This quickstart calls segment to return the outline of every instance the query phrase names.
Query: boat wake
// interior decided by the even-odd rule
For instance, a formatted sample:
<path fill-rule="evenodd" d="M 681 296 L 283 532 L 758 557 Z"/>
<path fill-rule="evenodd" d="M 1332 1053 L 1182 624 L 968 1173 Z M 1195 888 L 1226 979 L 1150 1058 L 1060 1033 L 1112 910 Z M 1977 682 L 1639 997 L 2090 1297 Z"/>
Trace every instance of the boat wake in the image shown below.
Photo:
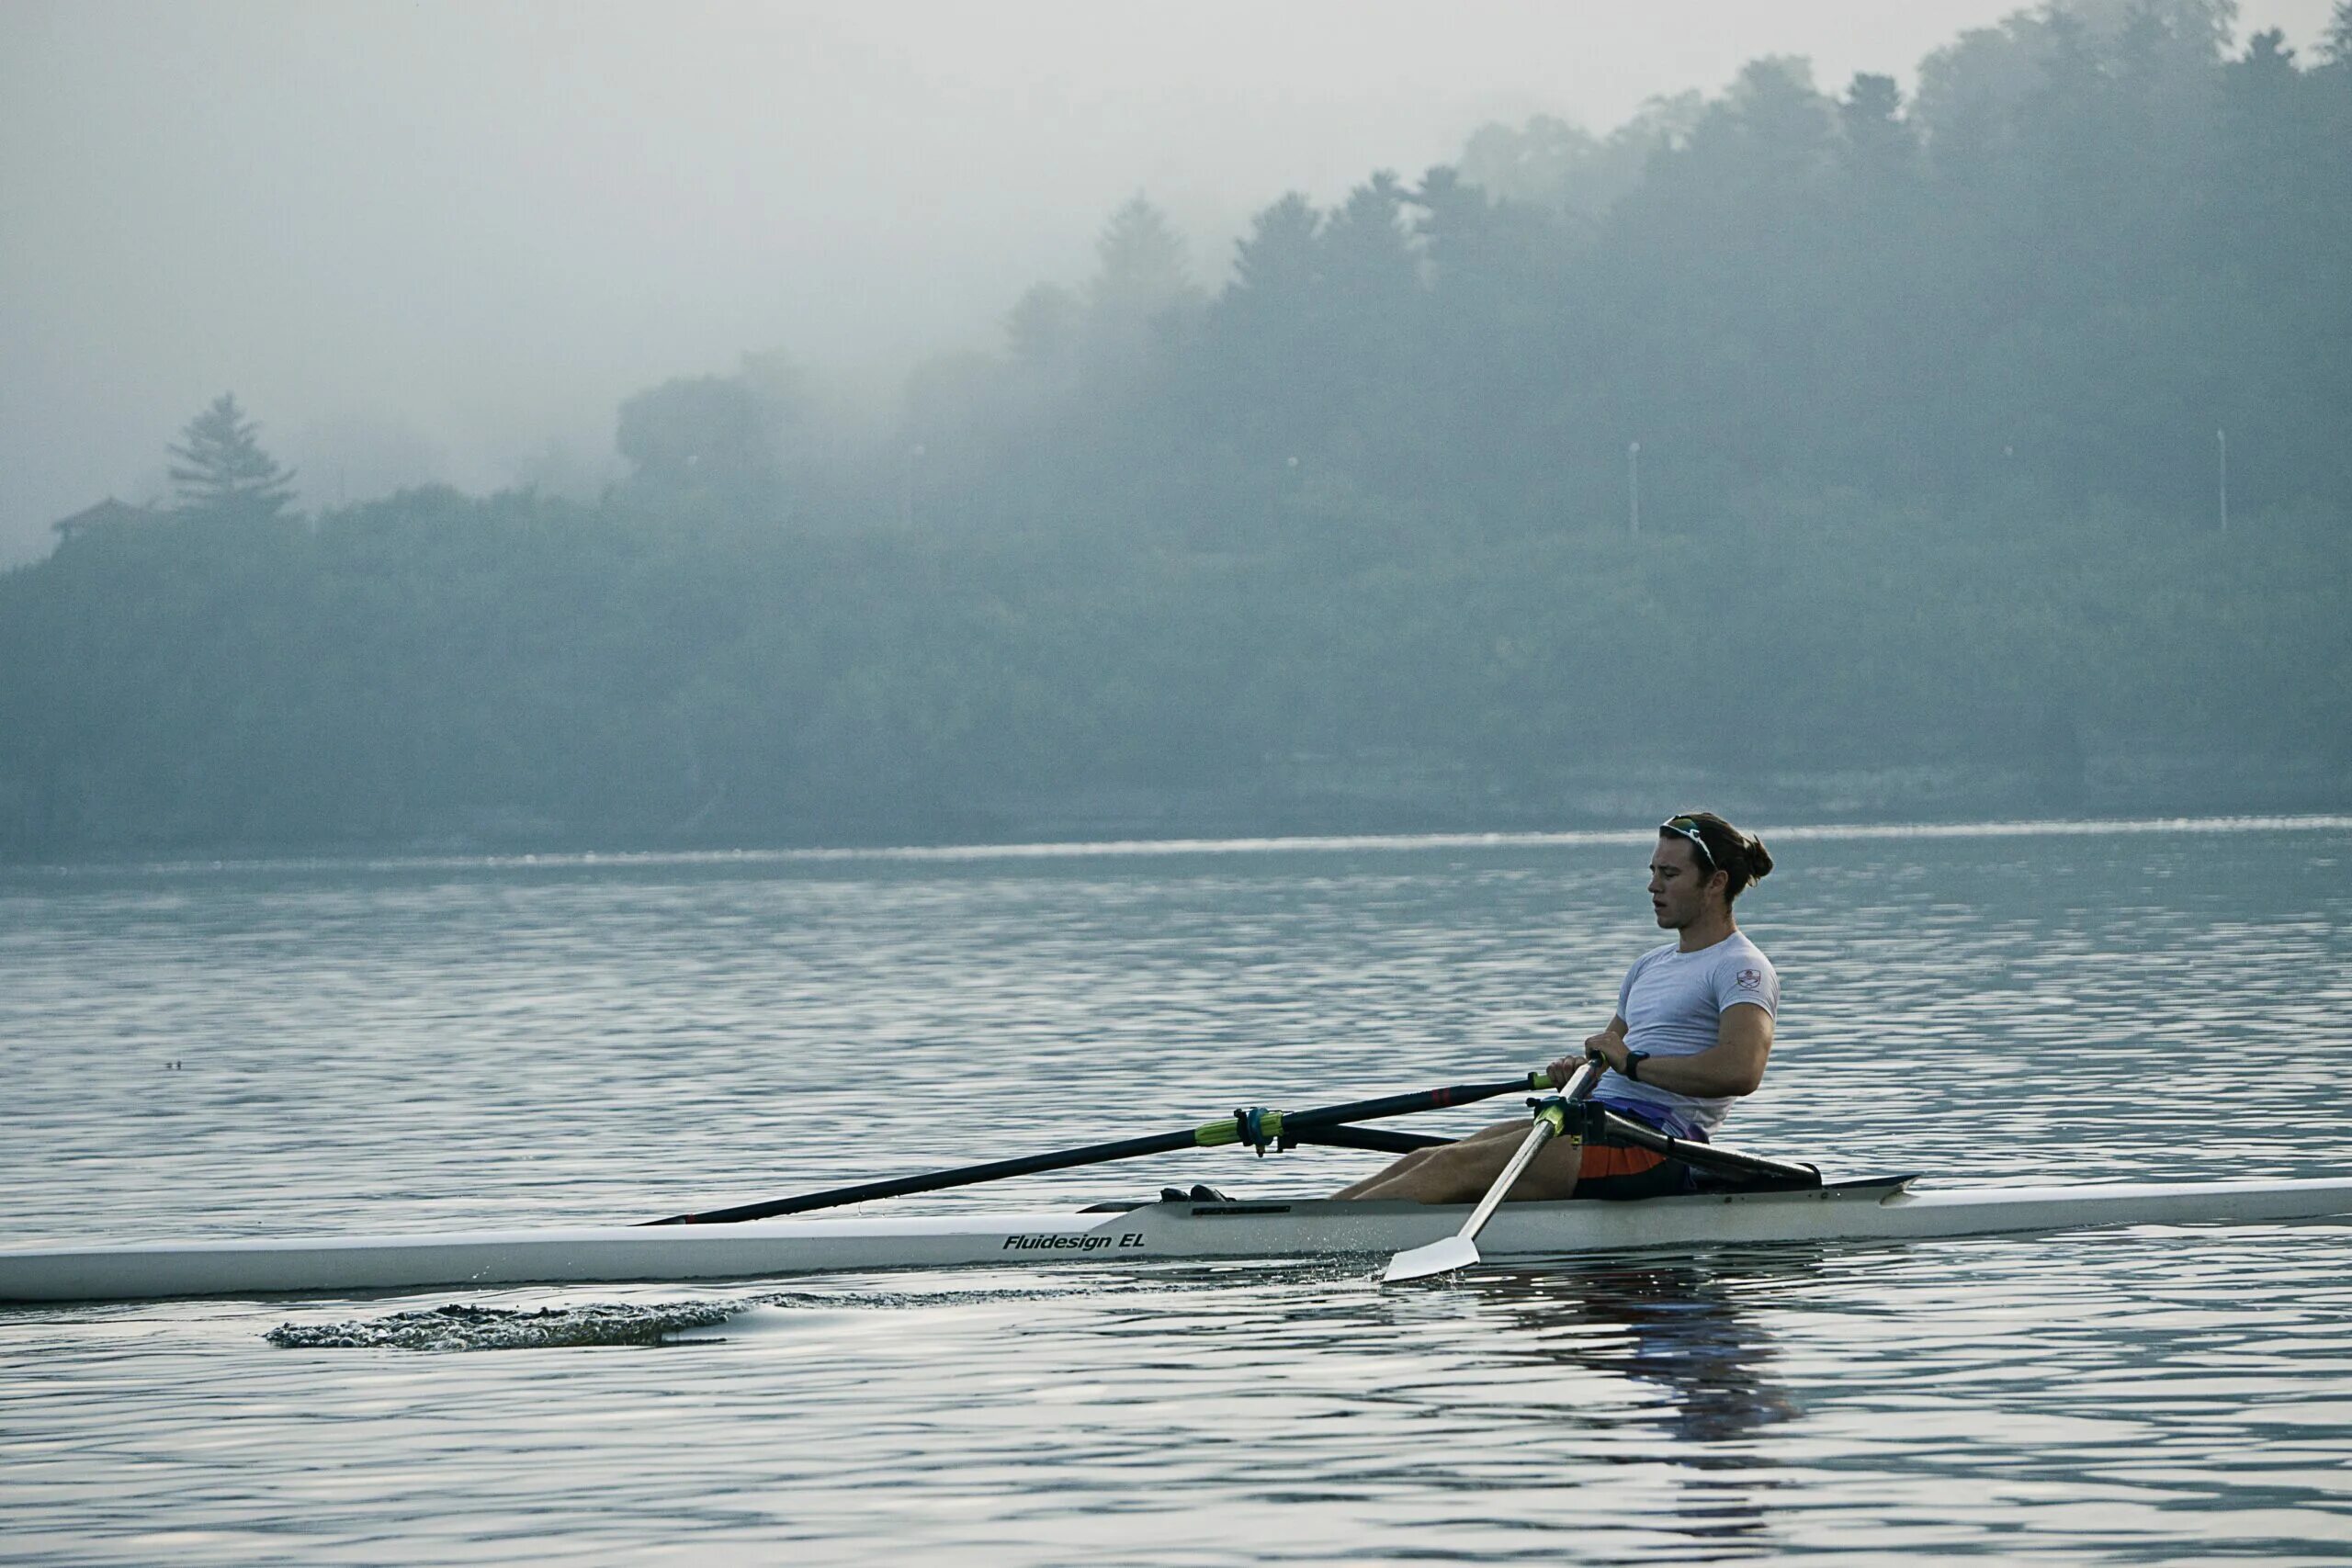
<path fill-rule="evenodd" d="M 658 1345 L 688 1331 L 712 1328 L 746 1309 L 745 1303 L 712 1302 L 644 1305 L 604 1303 L 526 1310 L 458 1304 L 395 1313 L 381 1318 L 312 1325 L 285 1323 L 263 1336 L 269 1344 L 287 1348 L 368 1348 L 442 1352 L 562 1348 Z"/>
<path fill-rule="evenodd" d="M 262 1336 L 271 1346 L 297 1349 L 372 1348 L 438 1352 L 660 1345 L 746 1337 L 808 1326 L 843 1311 L 866 1312 L 950 1308 L 1145 1290 L 1159 1292 L 1219 1287 L 1228 1282 L 1224 1271 L 1186 1270 L 1144 1272 L 1125 1280 L 1100 1279 L 1037 1286 L 976 1286 L 944 1281 L 931 1290 L 775 1291 L 743 1298 L 649 1303 L 594 1303 L 571 1306 L 517 1308 L 456 1303 L 392 1313 L 379 1318 L 310 1324 L 286 1322 Z M 1271 1270 L 1272 1277 L 1307 1278 L 1321 1270 Z"/>

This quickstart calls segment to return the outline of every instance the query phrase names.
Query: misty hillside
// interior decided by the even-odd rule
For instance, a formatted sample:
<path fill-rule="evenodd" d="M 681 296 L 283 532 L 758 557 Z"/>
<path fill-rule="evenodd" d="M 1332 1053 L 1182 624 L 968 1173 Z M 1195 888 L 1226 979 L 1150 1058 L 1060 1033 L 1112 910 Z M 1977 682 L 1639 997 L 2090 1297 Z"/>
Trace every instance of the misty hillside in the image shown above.
<path fill-rule="evenodd" d="M 1785 816 L 2343 807 L 2352 721 L 2352 5 L 2310 60 L 2265 33 L 2234 49 L 2215 0 L 2165 0 L 2022 16 L 1931 56 L 1909 101 L 1883 75 L 1822 87 L 1800 62 L 1759 60 L 1721 98 L 1667 100 L 1608 136 L 1547 118 L 1480 130 L 1453 166 L 1366 177 L 1334 208 L 1272 192 L 1227 266 L 1203 265 L 1144 197 L 1106 216 L 1095 271 L 1008 300 L 1001 349 L 926 365 L 878 425 L 776 353 L 645 389 L 615 412 L 628 477 L 594 502 L 429 490 L 308 514 L 268 451 L 269 410 L 217 403 L 172 434 L 177 507 L 99 509 L 63 528 L 52 556 L 0 578 L 0 843 L 20 856 L 201 845 L 757 843 L 1146 832 L 1550 825 L 1696 806 Z"/>

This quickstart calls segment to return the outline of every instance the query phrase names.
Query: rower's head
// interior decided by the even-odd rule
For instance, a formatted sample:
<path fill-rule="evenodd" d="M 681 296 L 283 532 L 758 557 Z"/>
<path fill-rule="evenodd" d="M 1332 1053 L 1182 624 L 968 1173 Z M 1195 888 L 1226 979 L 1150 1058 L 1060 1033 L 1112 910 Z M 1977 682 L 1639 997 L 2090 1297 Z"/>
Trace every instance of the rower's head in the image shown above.
<path fill-rule="evenodd" d="M 1659 927 L 1680 931 L 1708 919 L 1727 917 L 1732 904 L 1747 886 L 1770 873 L 1773 861 L 1759 839 L 1738 829 L 1713 812 L 1677 813 L 1659 827 L 1657 846 L 1651 860 L 1649 887 Z"/>

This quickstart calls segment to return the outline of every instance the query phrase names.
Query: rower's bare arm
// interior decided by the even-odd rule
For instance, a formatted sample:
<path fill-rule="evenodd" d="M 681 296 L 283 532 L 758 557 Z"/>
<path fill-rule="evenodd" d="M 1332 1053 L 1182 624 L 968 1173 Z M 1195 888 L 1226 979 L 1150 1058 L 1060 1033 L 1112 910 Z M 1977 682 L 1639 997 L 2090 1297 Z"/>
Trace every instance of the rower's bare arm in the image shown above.
<path fill-rule="evenodd" d="M 1763 1006 L 1740 1002 L 1724 1010 L 1719 1017 L 1717 1043 L 1705 1051 L 1684 1056 L 1651 1056 L 1641 1062 L 1638 1075 L 1640 1082 L 1696 1098 L 1737 1097 L 1753 1093 L 1760 1086 L 1773 1040 L 1773 1017 Z"/>

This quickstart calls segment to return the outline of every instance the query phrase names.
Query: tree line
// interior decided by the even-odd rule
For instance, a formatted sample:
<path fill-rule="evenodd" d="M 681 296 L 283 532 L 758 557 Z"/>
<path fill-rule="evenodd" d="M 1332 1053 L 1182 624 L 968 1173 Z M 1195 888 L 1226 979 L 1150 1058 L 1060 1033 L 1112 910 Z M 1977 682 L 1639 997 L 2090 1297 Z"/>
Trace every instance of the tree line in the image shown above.
<path fill-rule="evenodd" d="M 2216 512 L 2221 432 L 2243 506 L 2352 503 L 2352 9 L 2341 4 L 2315 60 L 2301 61 L 2274 30 L 2231 52 L 2228 0 L 2087 0 L 1969 33 L 1925 61 L 1913 101 L 1882 74 L 1822 92 L 1800 60 L 1756 61 L 1721 97 L 1661 100 L 1605 139 L 1549 118 L 1481 130 L 1456 162 L 1408 181 L 1379 173 L 1329 209 L 1292 193 L 1256 214 L 1220 286 L 1204 289 L 1163 218 L 1140 197 L 1113 217 L 1084 285 L 1038 285 L 1009 311 L 1005 351 L 928 367 L 861 498 L 869 516 L 903 515 L 905 453 L 921 518 L 985 531 L 1076 522 L 1230 546 L 1299 512 L 1474 515 L 1491 536 L 1625 524 L 1633 443 L 1652 525 L 1705 531 L 1757 490 L 1849 488 L 1883 498 L 2117 500 L 2180 519 Z M 623 411 L 622 447 L 644 479 L 690 487 L 711 471 L 807 502 L 811 471 L 838 468 L 838 442 L 774 360 L 651 390 Z"/>
<path fill-rule="evenodd" d="M 2352 758 L 2352 4 L 2308 62 L 2267 32 L 2233 50 L 2224 0 L 2136 0 L 2025 12 L 1930 55 L 1913 99 L 1871 73 L 1825 93 L 1798 61 L 1758 61 L 1720 97 L 1661 100 L 1606 137 L 1551 118 L 1481 130 L 1455 162 L 1410 180 L 1378 173 L 1329 209 L 1292 194 L 1261 209 L 1213 286 L 1145 198 L 1112 215 L 1084 283 L 1037 285 L 1009 310 L 1002 349 L 924 366 L 892 423 L 851 425 L 785 355 L 647 389 L 619 409 L 616 441 L 632 473 L 596 502 L 428 490 L 307 517 L 232 400 L 204 411 L 175 446 L 178 510 L 89 527 L 0 584 L 0 841 L 23 853 L 178 843 L 769 841 L 1123 830 L 1518 824 L 1608 815 L 1670 787 L 1795 812 L 2329 801 Z"/>

